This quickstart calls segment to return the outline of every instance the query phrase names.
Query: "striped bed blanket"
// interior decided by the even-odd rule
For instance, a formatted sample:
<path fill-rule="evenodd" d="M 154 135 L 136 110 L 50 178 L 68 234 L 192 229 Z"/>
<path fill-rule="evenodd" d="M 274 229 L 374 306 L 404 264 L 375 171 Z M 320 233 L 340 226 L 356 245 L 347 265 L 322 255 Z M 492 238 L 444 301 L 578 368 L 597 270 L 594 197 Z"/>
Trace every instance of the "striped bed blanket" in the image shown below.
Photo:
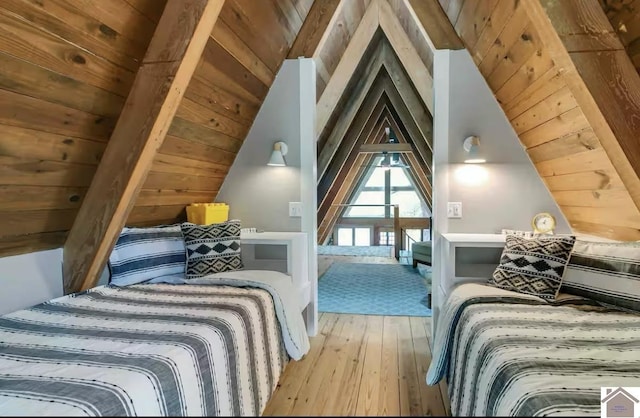
<path fill-rule="evenodd" d="M 122 288 L 101 286 L 81 294 L 66 296 L 0 317 L 0 415 L 113 416 L 215 416 L 260 415 L 273 392 L 288 358 L 272 294 L 263 289 L 222 285 L 196 285 L 144 284 Z"/>
<path fill-rule="evenodd" d="M 427 375 L 427 384 L 434 385 L 446 376 L 452 412 L 453 416 L 601 416 L 601 387 L 640 386 L 640 314 L 626 313 L 599 306 L 588 299 L 566 295 L 552 305 L 536 297 L 516 293 L 479 284 L 463 284 L 453 290 L 443 308 L 436 331 L 433 356 Z"/>

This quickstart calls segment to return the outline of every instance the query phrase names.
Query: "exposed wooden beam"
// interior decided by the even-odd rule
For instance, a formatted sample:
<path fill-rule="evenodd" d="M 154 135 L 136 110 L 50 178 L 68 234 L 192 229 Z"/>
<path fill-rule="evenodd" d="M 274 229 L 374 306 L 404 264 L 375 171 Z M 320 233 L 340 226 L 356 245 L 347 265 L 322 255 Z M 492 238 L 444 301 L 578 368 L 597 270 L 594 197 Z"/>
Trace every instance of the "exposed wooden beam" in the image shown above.
<path fill-rule="evenodd" d="M 336 68 L 321 96 L 316 107 L 316 138 L 318 138 L 324 130 L 327 123 L 333 111 L 348 83 L 352 77 L 368 46 L 373 38 L 375 33 L 378 28 L 378 11 L 381 0 L 371 0 L 364 15 L 351 39 Z"/>
<path fill-rule="evenodd" d="M 374 128 L 384 108 L 384 103 L 380 103 L 384 88 L 381 82 L 376 82 L 368 94 L 357 115 L 343 139 L 339 142 L 339 147 L 334 157 L 330 160 L 330 164 L 323 176 L 319 178 L 318 187 L 318 199 L 319 207 L 323 208 L 323 203 L 329 191 L 336 182 L 340 182 L 340 179 L 344 177 L 344 167 L 353 164 L 353 160 L 357 154 L 357 150 L 364 142 Z"/>
<path fill-rule="evenodd" d="M 416 151 L 402 156 L 406 159 L 409 166 L 409 174 L 419 193 L 424 200 L 430 211 L 432 207 L 432 185 L 429 178 L 431 172 L 430 168 L 421 158 L 419 153 Z M 402 143 L 409 143 L 400 125 L 402 122 L 397 120 L 393 112 L 389 112 L 388 119 L 389 124 L 397 135 L 398 140 Z M 411 145 L 415 147 L 415 144 L 411 143 Z"/>
<path fill-rule="evenodd" d="M 424 77 L 424 73 L 420 71 L 422 79 L 411 79 L 405 72 L 403 68 L 405 68 L 392 48 L 388 38 L 383 38 L 363 72 L 359 73 L 361 77 L 353 91 L 349 91 L 348 100 L 328 135 L 328 139 L 322 143 L 318 160 L 318 179 L 322 178 L 339 145 L 365 96 L 381 66 L 386 68 L 400 94 L 410 110 L 411 117 L 425 139 L 428 147 L 432 149 L 432 119 L 423 99 L 416 95 L 416 85 L 424 85 L 424 83 L 432 83 L 430 75 L 427 81 Z M 403 54 L 412 56 L 411 61 L 413 67 L 421 64 L 415 63 L 418 54 L 414 51 Z M 422 91 L 432 93 L 431 84 L 426 88 Z M 397 41 L 400 36 L 391 36 Z M 407 49 L 398 47 L 403 51 Z M 391 31 L 396 32 L 397 28 Z"/>
<path fill-rule="evenodd" d="M 433 153 L 428 144 L 433 140 L 425 138 L 415 122 L 408 107 L 402 97 L 389 77 L 384 78 L 385 87 L 385 91 L 391 103 L 391 107 L 398 115 L 401 122 L 400 127 L 405 129 L 427 168 L 429 174 L 431 172 L 433 157 Z"/>
<path fill-rule="evenodd" d="M 451 50 L 463 49 L 464 47 L 448 17 L 437 0 L 404 0 L 408 1 L 416 19 L 420 22 L 420 26 L 424 29 L 426 38 L 427 38 L 432 49 L 453 49 Z"/>
<path fill-rule="evenodd" d="M 420 168 L 423 172 L 419 182 L 423 183 L 431 173 L 432 159 L 432 151 L 428 144 L 431 142 L 431 138 L 427 139 L 417 125 L 403 98 L 398 91 L 386 71 L 383 71 L 368 94 L 367 98 L 368 104 L 365 108 L 370 109 L 374 102 L 384 92 L 389 99 L 393 110 L 401 121 L 397 130 L 406 129 L 411 142 L 421 163 Z M 337 192 L 333 185 L 339 184 L 343 181 L 357 153 L 359 147 L 363 140 L 359 143 L 357 138 L 361 131 L 365 120 L 370 117 L 370 112 L 360 110 L 356 118 L 358 122 L 353 124 L 357 127 L 351 132 L 351 136 L 337 143 L 338 148 L 330 162 L 329 167 L 319 180 L 318 189 L 320 220 L 325 216 L 328 202 L 332 200 Z M 429 183 L 424 190 L 425 199 L 430 203 L 431 195 L 431 187 Z M 431 133 L 432 123 L 429 119 L 426 123 L 431 126 L 422 128 Z M 411 90 L 405 94 L 416 94 Z"/>
<path fill-rule="evenodd" d="M 597 0 L 569 0 L 555 1 L 523 0 L 526 10 L 556 65 L 561 69 L 565 81 L 628 191 L 636 206 L 640 209 L 640 119 L 640 78 Z"/>
<path fill-rule="evenodd" d="M 319 239 L 320 244 L 325 241 L 335 226 L 345 209 L 341 206 L 352 198 L 362 180 L 361 177 L 368 168 L 374 155 L 357 152 L 359 148 L 354 148 L 342 167 L 337 180 L 332 183 L 321 204 L 318 211 Z M 431 185 L 425 170 L 426 166 L 415 154 L 407 154 L 410 167 L 409 174 L 427 205 L 431 210 Z M 378 144 L 387 138 L 383 133 L 385 126 L 391 126 L 401 143 L 408 143 L 397 121 L 386 106 L 382 116 L 378 120 L 376 127 L 364 141 L 365 146 L 369 144 Z M 356 140 L 361 143 L 364 139 L 360 137 Z M 389 103 L 387 98 L 384 102 Z M 367 158 L 362 158 L 366 154 Z"/>
<path fill-rule="evenodd" d="M 318 179 L 323 178 L 328 166 L 345 135 L 349 127 L 352 123 L 371 88 L 383 64 L 384 56 L 382 41 L 373 52 L 371 58 L 362 71 L 358 73 L 359 78 L 355 86 L 348 96 L 344 105 L 335 123 L 331 125 L 331 129 L 326 136 L 327 140 L 318 142 L 319 155 L 318 158 Z"/>
<path fill-rule="evenodd" d="M 385 45 L 384 61 L 384 65 L 393 83 L 406 105 L 413 120 L 417 126 L 431 151 L 433 148 L 433 121 L 432 114 L 426 109 L 424 104 L 415 93 L 415 86 L 410 78 L 408 77 L 394 52 L 391 49 L 389 45 Z"/>
<path fill-rule="evenodd" d="M 65 242 L 63 271 L 65 294 L 90 288 L 96 284 L 119 234 L 133 207 L 137 196 L 152 165 L 153 160 L 165 137 L 180 102 L 194 72 L 225 0 L 168 0 L 114 130 L 83 203 Z"/>
<path fill-rule="evenodd" d="M 314 1 L 308 14 L 286 58 L 295 59 L 299 57 L 316 58 L 319 53 L 322 49 L 334 25 L 339 14 L 347 0 L 324 0 L 320 1 Z"/>
<path fill-rule="evenodd" d="M 413 152 L 412 145 L 407 143 L 403 144 L 397 143 L 384 143 L 382 144 L 363 144 L 359 149 L 359 153 L 368 153 L 379 154 L 385 152 L 404 153 Z"/>
<path fill-rule="evenodd" d="M 411 80 L 419 96 L 432 115 L 434 113 L 433 96 L 433 79 L 416 50 L 408 36 L 404 31 L 400 22 L 388 2 L 381 1 L 379 11 L 379 22 L 380 26 Z"/>
<path fill-rule="evenodd" d="M 347 198 L 352 192 L 358 181 L 362 176 L 374 157 L 370 154 L 362 154 L 354 153 L 356 156 L 355 162 L 348 167 L 346 176 L 342 182 L 338 183 L 333 186 L 335 192 L 329 203 L 325 208 L 324 214 L 319 213 L 318 226 L 319 224 L 318 237 L 318 243 L 325 242 L 333 229 L 338 218 L 344 209 L 332 204 L 337 203 L 346 203 Z M 383 131 L 383 127 L 378 123 L 377 127 L 369 133 L 364 143 L 374 143 L 378 140 L 382 139 Z"/>

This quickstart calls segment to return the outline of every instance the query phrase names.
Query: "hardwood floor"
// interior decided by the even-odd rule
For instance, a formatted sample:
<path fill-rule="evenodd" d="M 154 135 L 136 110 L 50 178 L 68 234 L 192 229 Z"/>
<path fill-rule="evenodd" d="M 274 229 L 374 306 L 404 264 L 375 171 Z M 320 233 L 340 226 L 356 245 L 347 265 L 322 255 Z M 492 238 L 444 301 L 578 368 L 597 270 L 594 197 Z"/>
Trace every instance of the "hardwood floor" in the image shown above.
<path fill-rule="evenodd" d="M 311 351 L 300 361 L 291 361 L 282 375 L 277 389 L 267 405 L 263 416 L 378 416 L 445 415 L 449 413 L 445 386 L 427 386 L 425 380 L 431 358 L 430 345 L 431 318 L 419 317 L 383 316 L 321 313 L 319 320 L 319 334 L 311 339 Z M 347 256 L 319 255 L 318 260 L 319 277 L 335 262 L 374 263 L 399 263 L 395 258 L 364 256 Z"/>

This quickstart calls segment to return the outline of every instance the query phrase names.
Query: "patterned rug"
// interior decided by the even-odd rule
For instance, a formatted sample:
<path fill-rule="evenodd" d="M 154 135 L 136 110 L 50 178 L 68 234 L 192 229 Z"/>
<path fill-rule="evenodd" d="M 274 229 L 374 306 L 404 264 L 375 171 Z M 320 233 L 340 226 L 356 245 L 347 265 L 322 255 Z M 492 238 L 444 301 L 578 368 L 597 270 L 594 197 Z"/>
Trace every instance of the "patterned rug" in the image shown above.
<path fill-rule="evenodd" d="M 426 306 L 427 296 L 427 286 L 430 286 L 430 274 L 425 274 L 426 278 L 410 265 L 394 264 L 334 263 L 329 268 L 319 279 L 319 311 L 324 312 L 358 314 L 409 316 L 431 316 L 431 310 Z"/>

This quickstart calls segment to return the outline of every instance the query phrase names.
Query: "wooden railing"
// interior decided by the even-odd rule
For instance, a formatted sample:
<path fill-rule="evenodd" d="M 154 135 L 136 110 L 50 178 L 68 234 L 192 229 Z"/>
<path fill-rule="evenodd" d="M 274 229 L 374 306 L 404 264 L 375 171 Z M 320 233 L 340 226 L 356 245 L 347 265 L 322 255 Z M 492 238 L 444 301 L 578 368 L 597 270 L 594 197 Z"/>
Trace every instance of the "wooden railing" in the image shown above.
<path fill-rule="evenodd" d="M 393 207 L 393 216 L 389 218 L 385 217 L 340 217 L 335 225 L 364 226 L 374 226 L 374 237 L 376 237 L 378 231 L 382 228 L 393 228 L 394 234 L 394 254 L 397 261 L 400 257 L 400 251 L 403 250 L 403 234 L 406 229 L 431 229 L 431 218 L 399 217 L 399 205 L 389 204 L 374 204 L 368 205 L 364 204 L 336 204 L 331 206 L 344 207 Z M 378 240 L 374 239 L 374 243 Z"/>

